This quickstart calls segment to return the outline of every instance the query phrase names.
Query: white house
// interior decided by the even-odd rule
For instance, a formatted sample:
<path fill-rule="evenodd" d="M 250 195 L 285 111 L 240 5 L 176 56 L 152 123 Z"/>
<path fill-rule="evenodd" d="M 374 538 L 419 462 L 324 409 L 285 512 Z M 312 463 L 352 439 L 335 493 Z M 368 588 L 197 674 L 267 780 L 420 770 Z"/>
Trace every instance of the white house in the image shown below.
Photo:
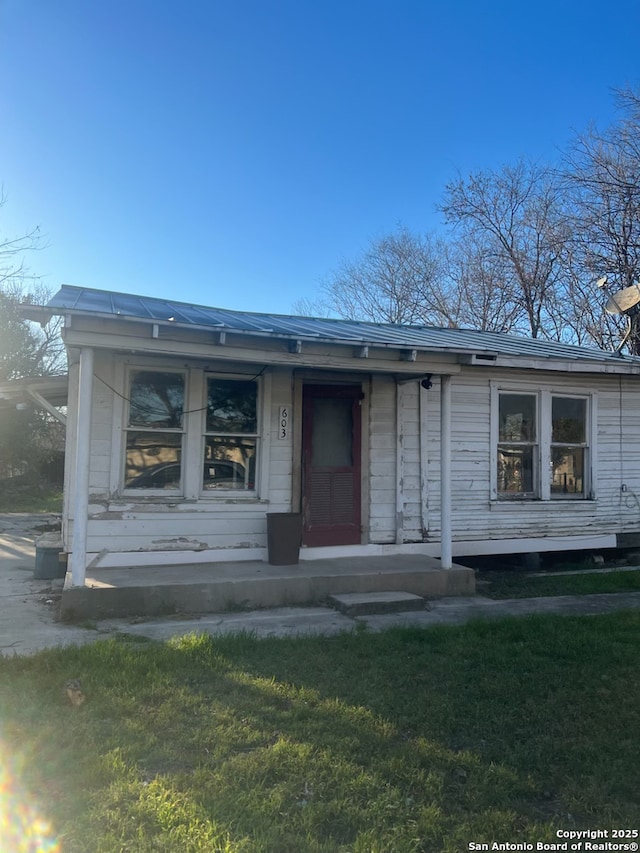
<path fill-rule="evenodd" d="M 72 585 L 83 585 L 87 567 L 170 565 L 267 559 L 267 513 L 302 512 L 302 561 L 334 555 L 419 554 L 439 558 L 445 570 L 458 555 L 606 548 L 632 543 L 640 528 L 640 358 L 493 333 L 235 312 L 146 297 L 65 286 L 50 301 L 47 311 L 64 316 L 64 339 L 69 353 L 69 405 L 63 547 L 69 555 Z"/>

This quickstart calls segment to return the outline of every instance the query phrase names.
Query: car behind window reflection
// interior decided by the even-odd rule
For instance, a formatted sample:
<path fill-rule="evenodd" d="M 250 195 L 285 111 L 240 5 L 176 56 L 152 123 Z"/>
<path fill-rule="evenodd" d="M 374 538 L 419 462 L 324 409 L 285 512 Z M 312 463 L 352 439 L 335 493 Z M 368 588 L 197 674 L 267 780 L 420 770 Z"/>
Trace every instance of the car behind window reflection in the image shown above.
<path fill-rule="evenodd" d="M 222 489 L 253 489 L 253 482 L 245 482 L 245 468 L 241 464 L 230 461 L 205 462 L 203 473 L 203 490 Z M 179 490 L 181 483 L 181 464 L 176 462 L 158 464 L 135 476 L 124 485 L 128 489 L 146 489 Z"/>

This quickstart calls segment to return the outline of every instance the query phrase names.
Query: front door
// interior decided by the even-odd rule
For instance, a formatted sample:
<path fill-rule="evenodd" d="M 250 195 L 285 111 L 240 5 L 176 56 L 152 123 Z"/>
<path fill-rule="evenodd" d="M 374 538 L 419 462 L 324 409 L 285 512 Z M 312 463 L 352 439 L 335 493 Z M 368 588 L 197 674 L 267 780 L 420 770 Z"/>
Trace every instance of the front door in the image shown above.
<path fill-rule="evenodd" d="M 302 493 L 303 501 L 303 543 L 308 546 L 319 546 L 361 543 L 361 518 L 360 495 L 361 469 L 360 457 L 361 437 L 361 423 L 360 404 L 362 393 L 360 386 L 306 385 L 303 390 L 303 427 L 302 431 L 303 475 Z"/>

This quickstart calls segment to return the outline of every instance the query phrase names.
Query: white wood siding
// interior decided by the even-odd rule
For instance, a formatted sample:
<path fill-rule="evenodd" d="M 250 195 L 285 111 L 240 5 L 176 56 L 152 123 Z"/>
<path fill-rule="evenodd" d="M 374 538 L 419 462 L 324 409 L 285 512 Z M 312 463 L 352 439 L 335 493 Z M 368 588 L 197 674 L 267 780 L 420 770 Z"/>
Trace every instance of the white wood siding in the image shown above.
<path fill-rule="evenodd" d="M 292 510 L 292 481 L 293 459 L 294 415 L 293 409 L 291 371 L 281 369 L 273 372 L 270 376 L 271 385 L 270 394 L 270 419 L 267 430 L 263 431 L 263 454 L 269 458 L 268 482 L 261 483 L 261 495 L 269 501 L 269 512 L 288 512 Z M 282 440 L 278 438 L 279 410 L 285 404 L 290 410 L 288 437 Z"/>
<path fill-rule="evenodd" d="M 640 531 L 640 379 L 610 375 L 591 376 L 467 367 L 452 379 L 452 521 L 454 542 L 545 538 L 561 549 L 564 537 Z M 184 551 L 237 551 L 256 557 L 266 549 L 266 512 L 291 511 L 300 468 L 294 464 L 294 438 L 299 432 L 300 407 L 294 407 L 292 369 L 286 366 L 268 369 L 263 376 L 258 495 L 187 498 L 120 496 L 125 371 L 122 360 L 102 351 L 96 352 L 92 424 L 88 553 L 94 556 L 105 552 Z M 440 382 L 434 374 L 432 390 L 421 390 L 418 380 L 398 385 L 394 376 L 372 374 L 363 386 L 369 392 L 363 411 L 363 503 L 364 544 L 439 542 L 440 533 Z M 594 500 L 491 501 L 491 382 L 514 388 L 522 387 L 590 395 L 594 403 L 595 421 L 590 450 L 592 461 Z M 173 365 L 189 369 L 189 361 L 147 356 L 130 362 L 159 370 Z M 66 468 L 65 539 L 68 543 L 73 503 L 73 480 L 70 467 Z M 278 439 L 279 410 L 284 404 L 290 407 L 289 433 L 285 440 Z M 73 459 L 75 429 L 70 418 L 67 460 Z M 215 370 L 216 363 L 192 362 L 193 370 Z M 70 369 L 70 403 L 74 400 L 76 370 Z M 234 369 L 233 364 L 226 363 L 225 373 Z M 238 367 L 246 374 L 247 364 Z"/>
<path fill-rule="evenodd" d="M 413 542 L 421 542 L 423 538 L 422 519 L 421 454 L 420 401 L 418 380 L 397 385 L 397 401 L 398 405 L 397 420 L 397 456 L 396 463 L 397 485 L 396 517 L 397 539 L 398 543 Z"/>
<path fill-rule="evenodd" d="M 121 360 L 103 353 L 96 359 L 91 444 L 90 497 L 87 552 L 93 556 L 111 552 L 162 551 L 196 551 L 227 549 L 266 549 L 266 512 L 291 511 L 293 428 L 286 439 L 279 441 L 277 428 L 280 405 L 291 406 L 291 371 L 284 367 L 262 377 L 260 457 L 258 462 L 260 477 L 258 496 L 228 495 L 217 498 L 210 496 L 190 500 L 180 497 L 133 497 L 120 495 L 122 456 L 123 401 L 125 372 Z M 155 361 L 148 358 L 130 362 L 151 369 L 164 369 L 172 364 L 166 359 Z M 194 446 L 201 444 L 199 421 L 196 414 L 189 439 Z M 194 375 L 201 375 L 201 367 L 194 365 Z M 223 371 L 230 372 L 233 368 L 226 364 Z M 248 373 L 244 365 L 241 372 Z"/>
<path fill-rule="evenodd" d="M 371 384 L 371 396 L 369 410 L 369 444 L 370 450 L 369 489 L 370 542 L 377 544 L 393 543 L 396 539 L 396 387 L 394 379 L 388 376 L 373 376 Z"/>
<path fill-rule="evenodd" d="M 538 538 L 557 540 L 558 551 L 562 548 L 563 537 L 628 532 L 640 529 L 640 387 L 634 378 L 610 376 L 593 377 L 512 371 L 495 372 L 466 370 L 452 380 L 452 505 L 454 541 Z M 563 393 L 591 395 L 594 403 L 595 424 L 591 440 L 590 455 L 593 462 L 593 500 L 504 501 L 490 500 L 491 471 L 490 380 L 497 380 L 506 388 L 545 389 Z M 439 439 L 437 382 L 429 393 L 429 538 L 439 538 Z"/>

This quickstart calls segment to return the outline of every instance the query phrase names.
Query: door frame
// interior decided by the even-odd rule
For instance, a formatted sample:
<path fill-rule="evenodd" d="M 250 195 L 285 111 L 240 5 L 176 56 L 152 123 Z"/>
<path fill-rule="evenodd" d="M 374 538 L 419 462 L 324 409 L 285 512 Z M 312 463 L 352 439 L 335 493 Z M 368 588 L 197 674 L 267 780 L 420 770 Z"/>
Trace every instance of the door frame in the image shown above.
<path fill-rule="evenodd" d="M 362 402 L 365 398 L 361 381 L 339 383 L 328 381 L 323 382 L 309 377 L 302 381 L 300 391 L 301 414 L 300 455 L 301 464 L 300 473 L 300 500 L 303 517 L 303 545 L 310 547 L 320 547 L 340 545 L 360 545 L 362 541 L 362 519 L 363 515 L 362 498 L 363 459 L 362 424 Z M 309 536 L 306 522 L 305 479 L 309 470 L 309 455 L 311 451 L 311 443 L 308 428 L 311 400 L 317 397 L 347 399 L 352 399 L 353 429 L 352 440 L 354 520 L 347 525 L 334 525 L 334 538 L 343 541 L 333 541 L 330 533 L 319 542 L 313 534 Z"/>

